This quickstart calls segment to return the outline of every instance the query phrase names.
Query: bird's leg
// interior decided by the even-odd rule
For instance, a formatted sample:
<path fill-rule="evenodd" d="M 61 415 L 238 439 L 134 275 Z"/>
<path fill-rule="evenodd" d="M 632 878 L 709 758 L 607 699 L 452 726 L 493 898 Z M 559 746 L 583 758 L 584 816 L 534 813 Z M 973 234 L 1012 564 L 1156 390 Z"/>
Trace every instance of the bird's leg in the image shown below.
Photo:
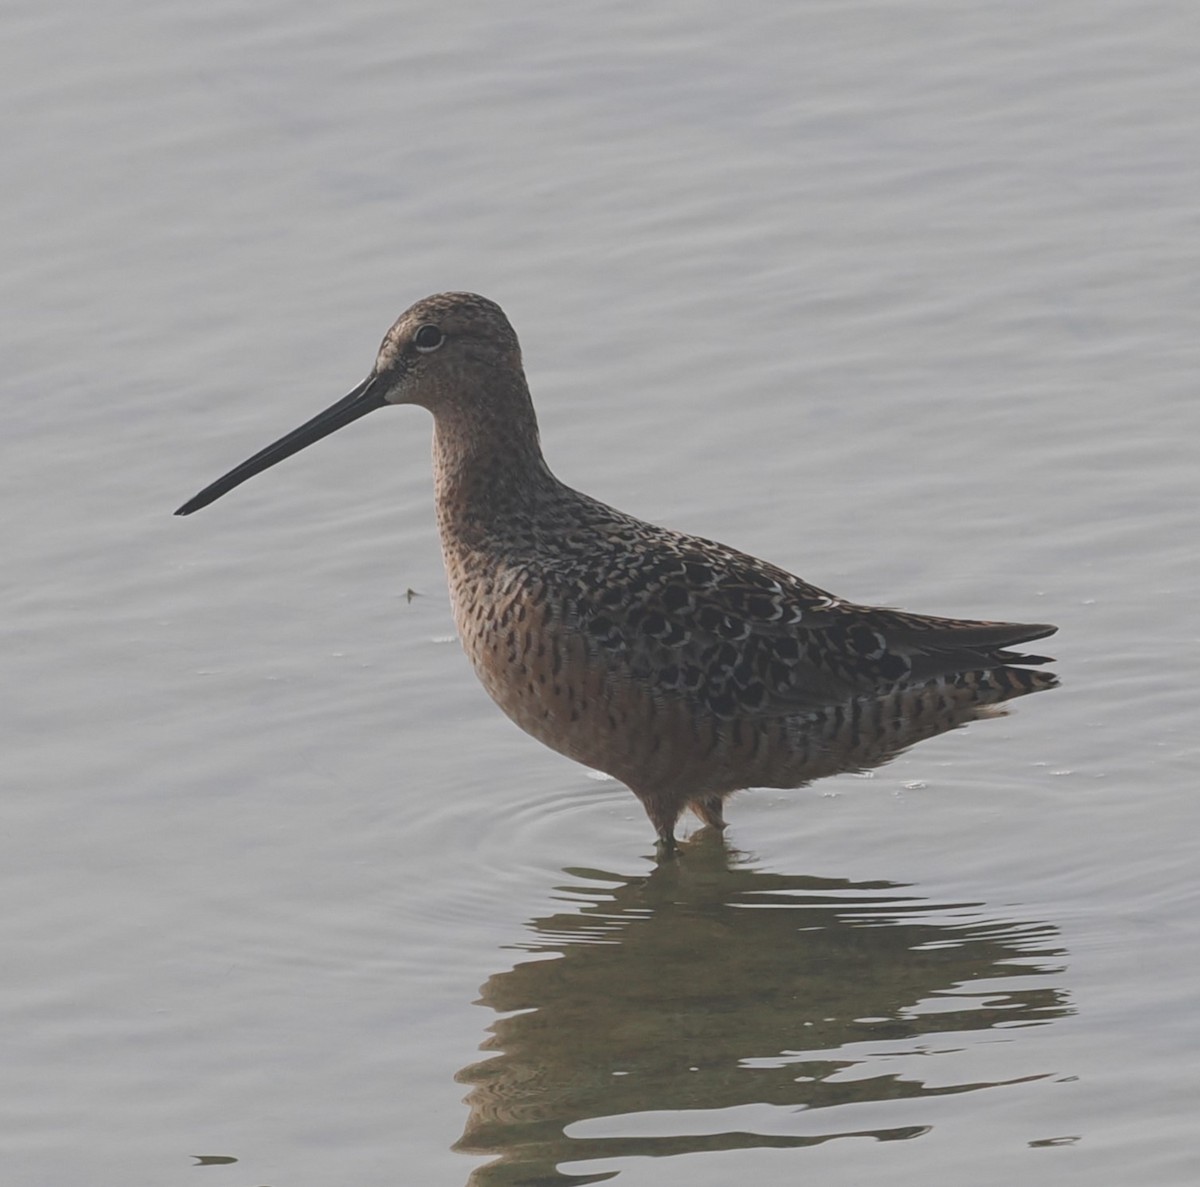
<path fill-rule="evenodd" d="M 719 830 L 724 830 L 726 823 L 723 813 L 723 799 L 720 795 L 715 794 L 691 801 L 690 806 L 693 811 L 703 822 L 707 826 Z"/>
<path fill-rule="evenodd" d="M 656 831 L 657 837 L 657 849 L 660 856 L 672 856 L 676 850 L 676 840 L 674 834 L 674 827 L 680 813 L 679 805 L 665 797 L 656 796 L 652 793 L 643 793 L 635 791 Z"/>

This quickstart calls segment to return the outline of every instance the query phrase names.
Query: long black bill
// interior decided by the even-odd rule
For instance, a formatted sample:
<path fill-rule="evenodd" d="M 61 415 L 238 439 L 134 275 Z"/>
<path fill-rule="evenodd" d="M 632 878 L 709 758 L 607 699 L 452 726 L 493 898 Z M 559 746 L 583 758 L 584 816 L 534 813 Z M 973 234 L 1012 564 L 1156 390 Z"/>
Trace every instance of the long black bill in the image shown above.
<path fill-rule="evenodd" d="M 179 508 L 174 514 L 187 515 L 204 507 L 255 475 L 385 404 L 383 387 L 373 372 L 366 380 L 346 396 L 304 424 L 257 453 L 205 488 Z"/>

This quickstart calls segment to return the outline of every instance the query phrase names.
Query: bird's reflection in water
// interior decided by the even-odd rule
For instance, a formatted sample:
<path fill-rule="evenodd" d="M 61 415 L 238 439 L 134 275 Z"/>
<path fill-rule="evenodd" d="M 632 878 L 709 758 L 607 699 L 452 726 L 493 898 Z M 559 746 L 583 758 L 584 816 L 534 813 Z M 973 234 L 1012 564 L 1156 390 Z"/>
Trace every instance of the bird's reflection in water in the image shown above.
<path fill-rule="evenodd" d="M 935 1086 L 911 1075 L 912 1055 L 937 1051 L 943 1035 L 1046 1022 L 1069 1012 L 1064 993 L 1050 982 L 1061 964 L 1056 931 L 1045 923 L 990 919 L 980 904 L 932 903 L 893 883 L 831 880 L 762 872 L 707 829 L 685 845 L 682 857 L 641 878 L 574 869 L 559 894 L 572 905 L 531 923 L 530 959 L 488 979 L 479 1002 L 498 1013 L 483 1049 L 496 1053 L 458 1073 L 468 1086 L 469 1123 L 456 1149 L 496 1157 L 470 1176 L 475 1187 L 523 1184 L 590 1183 L 614 1177 L 611 1169 L 579 1174 L 581 1163 L 631 1156 L 810 1145 L 847 1135 L 899 1141 L 926 1133 L 926 1124 L 874 1129 L 853 1125 L 834 1107 L 968 1092 L 994 1083 L 947 1083 L 947 1068 L 929 1068 Z M 747 1119 L 773 1107 L 770 1132 L 748 1132 Z M 1050 1073 L 1032 1068 L 1022 1081 Z M 645 1124 L 620 1124 L 638 1113 Z"/>

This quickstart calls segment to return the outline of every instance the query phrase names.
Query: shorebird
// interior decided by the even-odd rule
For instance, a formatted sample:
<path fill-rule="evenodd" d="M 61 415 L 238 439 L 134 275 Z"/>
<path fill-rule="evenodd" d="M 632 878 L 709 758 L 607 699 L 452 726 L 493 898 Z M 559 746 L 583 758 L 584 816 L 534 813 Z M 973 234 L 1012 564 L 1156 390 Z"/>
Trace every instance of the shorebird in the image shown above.
<path fill-rule="evenodd" d="M 299 450 L 384 405 L 420 405 L 434 416 L 433 455 L 437 518 L 455 623 L 462 645 L 487 692 L 517 725 L 553 749 L 624 782 L 641 801 L 665 851 L 675 848 L 675 825 L 689 807 L 709 826 L 724 828 L 723 800 L 746 787 L 797 787 L 833 770 L 876 764 L 911 741 L 957 724 L 983 705 L 1053 686 L 1054 675 L 1027 669 L 1051 660 L 1008 649 L 1054 633 L 1055 626 L 942 618 L 850 603 L 737 549 L 641 521 L 565 485 L 544 461 L 517 335 L 498 304 L 472 293 L 442 293 L 417 302 L 387 331 L 369 376 L 345 397 L 208 486 L 176 511 L 187 516 Z"/>

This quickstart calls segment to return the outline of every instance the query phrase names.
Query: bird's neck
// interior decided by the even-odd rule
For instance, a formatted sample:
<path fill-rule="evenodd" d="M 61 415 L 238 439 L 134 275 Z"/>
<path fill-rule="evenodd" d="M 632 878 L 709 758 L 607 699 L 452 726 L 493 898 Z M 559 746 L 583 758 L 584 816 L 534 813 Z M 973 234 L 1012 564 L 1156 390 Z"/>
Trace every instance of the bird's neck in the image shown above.
<path fill-rule="evenodd" d="M 536 417 L 523 379 L 478 399 L 447 402 L 435 415 L 433 455 L 438 518 L 444 537 L 451 533 L 470 546 L 503 530 L 507 520 L 525 520 L 558 485 L 542 455 Z"/>

